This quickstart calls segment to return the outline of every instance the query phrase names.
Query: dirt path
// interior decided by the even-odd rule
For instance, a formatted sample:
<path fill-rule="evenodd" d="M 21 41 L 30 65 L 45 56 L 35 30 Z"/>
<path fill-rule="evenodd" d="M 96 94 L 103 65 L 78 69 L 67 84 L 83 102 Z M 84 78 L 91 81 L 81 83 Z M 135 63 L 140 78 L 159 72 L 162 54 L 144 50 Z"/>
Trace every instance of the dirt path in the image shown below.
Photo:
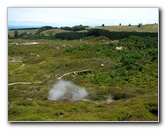
<path fill-rule="evenodd" d="M 78 74 L 79 73 L 87 72 L 91 72 L 92 71 L 88 69 L 84 69 L 86 70 L 76 71 L 66 73 L 61 76 L 57 78 L 59 80 L 63 78 L 65 76 L 72 74 L 74 76 Z"/>
<path fill-rule="evenodd" d="M 14 74 L 12 73 L 24 67 L 25 65 L 26 64 L 21 64 L 23 65 L 18 68 L 10 72 L 10 74 Z"/>
<path fill-rule="evenodd" d="M 22 84 L 38 84 L 43 82 L 13 82 L 15 83 L 11 83 L 7 84 L 9 85 Z"/>

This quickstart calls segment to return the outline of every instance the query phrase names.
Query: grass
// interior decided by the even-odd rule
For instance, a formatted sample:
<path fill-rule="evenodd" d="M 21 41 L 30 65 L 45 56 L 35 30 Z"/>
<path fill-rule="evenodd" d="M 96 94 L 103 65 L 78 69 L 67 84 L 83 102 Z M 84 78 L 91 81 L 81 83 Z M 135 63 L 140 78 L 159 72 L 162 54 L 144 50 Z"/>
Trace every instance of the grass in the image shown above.
<path fill-rule="evenodd" d="M 43 34 L 47 36 L 52 35 L 54 35 L 58 33 L 67 32 L 71 32 L 67 30 L 57 29 L 48 29 L 50 30 L 46 30 L 40 33 Z"/>
<path fill-rule="evenodd" d="M 109 30 L 110 31 L 128 31 L 143 32 L 158 32 L 158 24 L 146 24 L 148 25 L 143 25 L 140 27 L 136 26 L 138 25 L 125 26 L 121 25 L 123 26 L 111 26 L 97 27 L 96 28 Z"/>
<path fill-rule="evenodd" d="M 38 29 L 33 29 L 31 30 L 17 30 L 18 31 L 18 35 L 19 34 L 26 32 L 28 33 L 26 34 L 31 34 L 29 33 L 34 34 L 35 34 Z M 8 33 L 10 36 L 14 37 L 14 33 L 16 30 L 9 30 Z"/>

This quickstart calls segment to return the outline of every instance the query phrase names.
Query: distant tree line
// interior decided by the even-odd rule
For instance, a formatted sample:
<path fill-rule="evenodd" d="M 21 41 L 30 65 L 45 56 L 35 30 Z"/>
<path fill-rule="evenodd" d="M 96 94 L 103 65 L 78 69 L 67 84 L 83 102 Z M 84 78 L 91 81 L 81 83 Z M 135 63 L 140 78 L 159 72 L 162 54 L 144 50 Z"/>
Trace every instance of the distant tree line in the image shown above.
<path fill-rule="evenodd" d="M 65 40 L 69 40 L 80 39 L 88 36 L 87 33 L 88 32 L 65 32 L 61 33 L 55 34 L 55 38 Z"/>
<path fill-rule="evenodd" d="M 144 32 L 112 32 L 107 30 L 99 29 L 91 29 L 87 32 L 66 32 L 55 34 L 55 38 L 62 39 L 70 40 L 84 38 L 82 37 L 95 36 L 104 36 L 108 38 L 113 40 L 117 39 L 121 39 L 126 38 L 132 35 L 134 36 L 147 37 L 157 37 L 158 35 L 158 33 Z"/>
<path fill-rule="evenodd" d="M 79 31 L 84 30 L 89 26 L 77 25 L 72 27 L 65 26 L 67 27 L 62 27 L 60 28 L 64 30 L 75 31 Z"/>
<path fill-rule="evenodd" d="M 88 36 L 104 36 L 110 39 L 114 39 L 112 40 L 117 39 L 122 39 L 128 37 L 132 35 L 134 36 L 147 37 L 147 36 L 152 37 L 157 37 L 158 35 L 158 33 L 144 32 L 124 32 L 126 31 L 120 32 L 112 32 L 107 30 L 97 29 L 92 29 L 88 31 Z"/>
<path fill-rule="evenodd" d="M 36 27 L 32 28 L 24 28 L 12 29 L 8 29 L 11 30 L 34 30 L 39 29 L 39 27 Z"/>
<path fill-rule="evenodd" d="M 28 34 L 25 32 L 24 32 L 20 34 L 18 34 L 18 31 L 15 31 L 14 33 L 14 37 L 12 37 L 9 35 L 8 34 L 8 38 L 16 38 L 33 39 L 55 39 L 70 40 L 79 39 L 90 36 L 104 36 L 112 40 L 121 39 L 127 38 L 127 37 L 131 36 L 148 37 L 158 37 L 158 33 L 154 32 L 124 32 L 126 31 L 122 32 L 114 32 L 102 29 L 91 29 L 87 31 L 89 32 L 74 32 L 76 31 L 66 32 L 58 33 L 52 36 L 44 36 L 44 34 L 41 35 L 40 33 L 45 30 L 49 29 L 53 29 L 52 27 L 48 26 L 44 27 L 43 27 L 39 29 L 36 33 L 32 35 L 31 33 L 29 34 Z"/>

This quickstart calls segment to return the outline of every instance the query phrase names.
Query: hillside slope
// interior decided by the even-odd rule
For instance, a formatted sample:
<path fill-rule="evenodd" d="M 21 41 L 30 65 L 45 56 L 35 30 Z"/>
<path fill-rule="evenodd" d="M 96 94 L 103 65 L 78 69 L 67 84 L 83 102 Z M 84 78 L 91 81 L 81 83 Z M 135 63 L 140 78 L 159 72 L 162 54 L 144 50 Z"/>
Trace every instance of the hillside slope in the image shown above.
<path fill-rule="evenodd" d="M 97 27 L 96 28 L 109 30 L 110 31 L 129 31 L 144 32 L 158 32 L 158 24 L 151 24 L 147 25 L 143 25 L 140 27 L 136 26 L 138 25 L 135 25 L 131 26 L 133 25 L 129 26 L 111 26 Z"/>
<path fill-rule="evenodd" d="M 135 26 L 137 25 L 129 26 L 105 26 L 103 27 L 99 26 L 101 27 L 98 26 L 93 28 L 103 29 L 107 29 L 105 30 L 120 32 L 120 31 L 135 32 L 158 32 L 158 24 L 150 24 L 148 25 L 142 25 L 141 27 Z M 64 30 L 59 28 L 60 29 L 50 29 L 42 31 L 41 34 L 45 34 L 43 35 L 48 36 L 54 35 L 58 33 L 67 32 L 72 32 L 68 30 Z M 34 29 L 32 30 L 18 30 L 19 35 L 20 34 L 26 32 L 28 34 L 35 34 L 38 30 L 39 29 Z M 9 30 L 8 33 L 8 35 L 13 36 L 14 36 L 14 34 L 15 30 Z M 93 29 L 91 28 L 87 28 L 86 30 L 78 31 L 79 32 L 86 32 L 90 29 Z"/>

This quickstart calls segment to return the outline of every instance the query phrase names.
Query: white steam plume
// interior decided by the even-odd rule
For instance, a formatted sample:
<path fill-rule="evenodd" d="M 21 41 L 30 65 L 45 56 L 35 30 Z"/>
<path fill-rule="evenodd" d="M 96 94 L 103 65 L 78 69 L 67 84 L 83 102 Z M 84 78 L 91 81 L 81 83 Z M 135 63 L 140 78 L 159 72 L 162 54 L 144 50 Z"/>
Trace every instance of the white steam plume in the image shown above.
<path fill-rule="evenodd" d="M 55 83 L 53 87 L 49 92 L 48 100 L 56 100 L 71 101 L 78 101 L 84 98 L 88 95 L 88 93 L 85 88 L 80 87 L 69 81 L 60 80 L 56 83 Z"/>

